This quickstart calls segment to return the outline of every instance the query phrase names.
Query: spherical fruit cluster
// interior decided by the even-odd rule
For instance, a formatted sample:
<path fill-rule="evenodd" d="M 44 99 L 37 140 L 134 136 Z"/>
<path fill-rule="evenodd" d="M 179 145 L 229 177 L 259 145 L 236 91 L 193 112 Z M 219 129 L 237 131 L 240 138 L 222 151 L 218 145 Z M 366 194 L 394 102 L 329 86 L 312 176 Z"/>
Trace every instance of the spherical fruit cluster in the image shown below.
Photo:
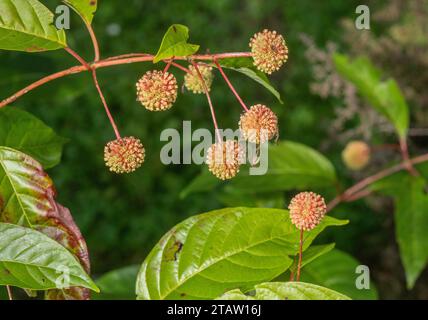
<path fill-rule="evenodd" d="M 250 46 L 253 55 L 254 63 L 259 70 L 268 74 L 278 70 L 288 59 L 288 48 L 282 35 L 279 34 L 275 31 L 270 31 L 266 29 L 256 34 L 251 38 L 249 46 Z"/>
<path fill-rule="evenodd" d="M 210 172 L 214 174 L 218 178 L 222 180 L 231 179 L 239 172 L 239 168 L 241 160 L 241 156 L 239 144 L 236 140 L 228 140 L 225 142 L 221 141 L 214 144 L 208 149 L 207 154 L 206 162 L 208 166 Z"/>
<path fill-rule="evenodd" d="M 360 170 L 364 168 L 368 164 L 370 160 L 370 147 L 363 141 L 350 141 L 346 146 L 342 153 L 342 158 L 345 164 L 349 169 L 354 170 Z"/>
<path fill-rule="evenodd" d="M 137 91 L 137 98 L 142 104 L 146 108 L 151 111 L 162 111 L 171 108 L 177 97 L 177 90 L 178 88 L 176 79 L 173 74 L 157 70 L 149 71 L 136 83 Z"/>
<path fill-rule="evenodd" d="M 110 142 L 105 146 L 104 153 L 104 159 L 107 167 L 109 167 L 110 171 L 117 173 L 129 173 L 134 171 L 142 165 L 144 161 L 145 155 L 145 150 L 142 144 L 139 139 L 132 137 L 125 137 Z"/>
<path fill-rule="evenodd" d="M 300 230 L 311 230 L 317 226 L 325 215 L 327 208 L 325 203 L 324 198 L 319 195 L 312 192 L 301 192 L 294 197 L 291 201 L 289 207 L 291 222 Z"/>
<path fill-rule="evenodd" d="M 242 135 L 244 139 L 250 142 L 259 144 L 267 141 L 275 137 L 278 133 L 278 119 L 274 112 L 269 108 L 262 104 L 258 104 L 251 107 L 250 106 L 250 110 L 241 115 L 239 123 L 240 130 Z"/>
<path fill-rule="evenodd" d="M 189 69 L 191 73 L 186 73 L 184 80 L 184 84 L 186 88 L 196 94 L 206 93 L 205 92 L 204 86 L 196 69 L 193 65 L 189 65 L 188 69 Z M 204 65 L 198 65 L 198 69 L 204 81 L 208 91 L 210 91 L 213 80 L 213 76 L 212 67 Z"/>

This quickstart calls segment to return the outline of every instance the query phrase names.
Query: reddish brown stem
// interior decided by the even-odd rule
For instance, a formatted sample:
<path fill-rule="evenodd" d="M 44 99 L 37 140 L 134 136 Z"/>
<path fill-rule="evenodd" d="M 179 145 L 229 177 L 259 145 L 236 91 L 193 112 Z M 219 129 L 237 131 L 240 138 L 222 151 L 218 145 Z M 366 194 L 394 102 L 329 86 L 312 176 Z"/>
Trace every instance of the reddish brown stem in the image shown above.
<path fill-rule="evenodd" d="M 300 281 L 301 267 L 302 261 L 303 243 L 303 239 L 304 231 L 302 228 L 300 231 L 300 235 L 299 252 L 299 257 L 298 264 L 297 268 L 296 281 Z"/>
<path fill-rule="evenodd" d="M 98 43 L 97 38 L 93 29 L 91 25 L 85 21 L 85 24 L 88 31 L 90 35 L 94 50 L 94 62 L 96 62 L 100 60 L 100 54 L 99 47 Z"/>
<path fill-rule="evenodd" d="M 375 145 L 370 147 L 371 151 L 373 152 L 387 150 L 400 150 L 400 145 L 398 144 L 383 144 L 381 145 Z"/>
<path fill-rule="evenodd" d="M 191 74 L 192 72 L 188 69 L 184 67 L 177 63 L 173 62 L 171 64 L 175 67 L 187 73 Z"/>
<path fill-rule="evenodd" d="M 215 112 L 208 89 L 201 73 L 196 63 L 191 60 L 191 63 L 194 67 L 203 86 L 208 102 L 210 109 L 215 130 L 217 136 L 218 142 L 222 141 L 222 140 L 216 118 Z"/>
<path fill-rule="evenodd" d="M 343 193 L 332 200 L 327 206 L 327 210 L 330 211 L 340 203 L 344 201 L 347 201 L 357 194 L 365 189 L 370 185 L 388 176 L 407 168 L 407 164 L 403 162 L 401 163 L 381 171 L 360 181 L 353 186 L 349 188 Z M 428 154 L 424 154 L 409 160 L 409 162 L 412 166 L 420 163 L 428 161 Z"/>
<path fill-rule="evenodd" d="M 9 300 L 13 300 L 13 295 L 11 287 L 8 285 L 6 287 Z"/>
<path fill-rule="evenodd" d="M 67 47 L 63 48 L 69 53 L 78 61 L 84 66 L 86 70 L 91 70 L 91 66 L 79 55 L 73 50 L 71 48 Z"/>
<path fill-rule="evenodd" d="M 174 58 L 173 56 L 167 63 L 163 71 L 165 73 L 167 72 L 173 62 Z"/>
<path fill-rule="evenodd" d="M 417 172 L 410 161 L 410 159 L 408 149 L 407 139 L 405 138 L 401 138 L 400 141 L 400 146 L 402 157 L 404 162 L 405 168 L 411 174 L 415 176 L 419 174 Z"/>
<path fill-rule="evenodd" d="M 148 54 L 142 54 L 134 53 L 132 54 L 127 54 L 108 58 L 94 63 L 90 66 L 81 65 L 79 66 L 74 66 L 47 76 L 33 83 L 22 89 L 0 102 L 0 108 L 4 107 L 9 104 L 15 101 L 20 97 L 42 85 L 59 78 L 89 70 L 91 68 L 95 69 L 132 63 L 152 61 L 155 56 Z M 210 55 L 194 55 L 189 58 L 196 60 L 212 60 L 213 58 L 220 59 L 243 57 L 250 57 L 252 53 L 246 52 L 236 52 L 234 53 L 225 53 Z M 175 60 L 187 60 L 189 57 L 176 57 Z M 69 51 L 70 54 L 74 55 Z"/>
<path fill-rule="evenodd" d="M 213 61 L 214 63 L 217 67 L 225 81 L 228 85 L 230 89 L 235 96 L 238 101 L 241 105 L 243 109 L 247 112 L 249 111 L 249 110 L 237 92 L 224 72 L 221 66 L 218 62 L 216 58 L 214 58 Z"/>
<path fill-rule="evenodd" d="M 108 106 L 105 98 L 99 85 L 95 70 L 96 69 L 92 70 L 92 74 L 95 86 L 99 94 L 104 107 L 107 115 L 114 131 L 117 139 L 121 139 L 121 137 L 118 129 L 112 116 Z"/>

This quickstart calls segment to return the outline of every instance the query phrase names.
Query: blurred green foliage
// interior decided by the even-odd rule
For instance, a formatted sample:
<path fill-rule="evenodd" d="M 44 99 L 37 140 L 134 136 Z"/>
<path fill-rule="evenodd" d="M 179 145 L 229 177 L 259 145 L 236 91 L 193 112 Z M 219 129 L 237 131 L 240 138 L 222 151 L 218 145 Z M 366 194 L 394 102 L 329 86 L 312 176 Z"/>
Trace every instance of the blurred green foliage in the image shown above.
<path fill-rule="evenodd" d="M 158 137 L 164 128 L 181 128 L 183 120 L 191 120 L 193 128 L 212 128 L 208 106 L 204 95 L 180 94 L 174 107 L 166 113 L 150 113 L 135 100 L 135 82 L 147 69 L 162 68 L 161 64 L 154 66 L 149 63 L 142 63 L 103 68 L 98 71 L 99 80 L 122 134 L 136 136 L 142 140 L 147 152 L 145 165 L 134 174 L 118 176 L 110 173 L 104 166 L 103 149 L 106 142 L 115 138 L 89 75 L 84 73 L 70 76 L 41 87 L 12 104 L 34 114 L 70 141 L 65 147 L 62 163 L 48 172 L 57 186 L 59 202 L 69 207 L 88 243 L 94 273 L 99 274 L 118 267 L 141 262 L 160 237 L 175 224 L 191 215 L 222 207 L 215 194 L 195 194 L 181 200 L 179 194 L 202 169 L 195 165 L 163 165 L 158 156 L 163 143 Z M 226 71 L 247 104 L 266 103 L 278 114 L 280 123 L 280 138 L 302 143 L 318 149 L 329 125 L 333 113 L 332 102 L 310 94 L 308 83 L 312 80 L 310 66 L 304 55 L 305 47 L 298 38 L 301 32 L 311 35 L 320 46 L 328 40 L 341 41 L 340 18 L 354 18 L 357 1 L 317 1 L 255 0 L 245 1 L 209 0 L 151 1 L 129 0 L 125 4 L 121 1 L 102 1 L 94 18 L 93 25 L 100 43 L 102 57 L 134 52 L 156 53 L 164 33 L 172 23 L 182 23 L 190 28 L 190 42 L 201 45 L 200 52 L 247 51 L 250 36 L 264 28 L 274 29 L 285 35 L 290 51 L 289 62 L 270 79 L 281 94 L 285 104 L 281 105 L 270 93 L 253 81 L 237 73 Z M 53 52 L 30 54 L 1 51 L 0 73 L 5 75 L 0 81 L 0 97 L 5 97 L 47 74 L 76 64 L 72 57 L 62 50 Z M 330 231 L 321 236 L 322 242 L 335 241 L 339 248 L 355 254 L 363 247 L 371 248 L 382 243 L 384 236 L 375 232 L 383 219 L 371 213 L 364 204 L 358 202 L 352 205 L 342 206 L 340 211 L 333 213 L 338 217 L 352 220 L 346 231 Z M 221 128 L 236 128 L 241 109 L 218 73 L 212 89 L 212 96 Z M 91 59 L 93 55 L 89 37 L 78 16 L 73 14 L 71 29 L 67 32 L 69 46 L 86 58 Z M 346 181 L 347 175 L 340 161 L 340 146 L 335 146 L 327 156 L 337 167 L 341 179 Z M 43 1 L 53 11 L 59 0 Z M 181 71 L 174 71 L 179 81 L 183 78 Z M 358 254 L 363 261 L 369 254 Z"/>

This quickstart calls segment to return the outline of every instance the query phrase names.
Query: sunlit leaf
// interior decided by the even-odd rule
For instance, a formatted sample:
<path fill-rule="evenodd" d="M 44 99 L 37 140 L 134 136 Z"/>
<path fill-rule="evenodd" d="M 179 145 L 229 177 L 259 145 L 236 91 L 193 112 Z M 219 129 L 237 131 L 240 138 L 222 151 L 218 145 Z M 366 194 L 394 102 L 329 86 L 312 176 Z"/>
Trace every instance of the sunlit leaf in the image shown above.
<path fill-rule="evenodd" d="M 19 151 L 5 147 L 0 147 L 0 221 L 29 227 L 41 232 L 60 243 L 78 258 L 85 271 L 89 274 L 90 266 L 86 244 L 68 209 L 57 203 L 55 199 L 56 193 L 52 181 L 39 163 L 29 156 Z M 86 299 L 90 296 L 88 290 L 80 287 L 74 287 L 69 290 L 49 291 L 47 297 L 57 299 L 69 295 L 74 298 Z"/>
<path fill-rule="evenodd" d="M 57 30 L 53 24 L 53 20 L 54 16 L 52 12 L 37 0 L 2 0 L 0 3 L 0 49 L 31 52 L 35 52 L 53 50 L 66 47 L 66 37 L 63 30 Z"/>
<path fill-rule="evenodd" d="M 67 4 L 71 7 L 81 16 L 83 20 L 90 24 L 91 24 L 95 13 L 97 9 L 97 4 L 98 0 L 63 0 L 63 2 Z"/>
<path fill-rule="evenodd" d="M 88 288 L 98 292 L 97 287 L 86 273 L 79 262 L 68 250 L 58 243 L 40 232 L 27 228 L 11 224 L 4 223 L 0 223 L 0 285 L 8 285 L 35 290 L 44 290 L 57 288 L 64 289 L 70 286 L 78 286 Z"/>
<path fill-rule="evenodd" d="M 237 289 L 227 292 L 216 300 L 350 300 L 350 298 L 336 291 L 313 284 L 301 282 L 267 282 L 255 286 L 255 294 L 253 295 L 244 294 L 241 290 Z"/>
<path fill-rule="evenodd" d="M 159 49 L 156 55 L 153 60 L 154 64 L 162 60 L 170 58 L 174 56 L 188 56 L 193 54 L 197 52 L 199 48 L 199 45 L 189 44 L 187 41 L 189 37 L 189 30 L 186 26 L 178 24 L 172 24 L 169 28 L 165 34 L 162 41 Z"/>
<path fill-rule="evenodd" d="M 137 283 L 137 294 L 139 299 L 212 299 L 233 288 L 239 288 L 245 291 L 250 289 L 258 283 L 271 280 L 289 268 L 292 262 L 289 256 L 293 256 L 299 251 L 299 230 L 291 224 L 288 211 L 277 209 L 267 209 L 238 207 L 222 209 L 194 216 L 182 222 L 173 228 L 163 237 L 146 258 L 139 272 Z M 305 232 L 304 249 L 307 249 L 317 235 L 326 227 L 336 225 L 342 225 L 348 222 L 326 217 L 313 231 Z"/>

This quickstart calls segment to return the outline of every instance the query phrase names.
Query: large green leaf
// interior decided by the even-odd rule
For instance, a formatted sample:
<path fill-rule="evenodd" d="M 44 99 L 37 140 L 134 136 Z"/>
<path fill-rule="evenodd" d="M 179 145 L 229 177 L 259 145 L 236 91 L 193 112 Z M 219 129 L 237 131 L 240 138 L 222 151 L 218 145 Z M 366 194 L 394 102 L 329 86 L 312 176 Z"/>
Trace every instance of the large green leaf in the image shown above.
<path fill-rule="evenodd" d="M 18 109 L 9 107 L 0 109 L 0 146 L 4 146 L 13 148 L 28 154 L 33 157 L 42 164 L 45 169 L 55 166 L 60 162 L 63 146 L 67 140 L 57 135 L 51 128 L 47 126 L 41 121 L 29 113 Z"/>
<path fill-rule="evenodd" d="M 323 255 L 329 252 L 335 247 L 335 243 L 330 243 L 332 244 L 322 245 L 314 245 L 305 250 L 304 254 L 302 255 L 301 268 Z M 290 271 L 294 273 L 296 273 L 298 268 L 298 256 L 296 255 L 294 259 L 293 263 L 290 267 Z"/>
<path fill-rule="evenodd" d="M 63 0 L 64 4 L 65 3 L 74 9 L 81 17 L 86 23 L 91 24 L 95 13 L 97 9 L 97 4 L 98 0 Z"/>
<path fill-rule="evenodd" d="M 86 287 L 95 291 L 99 291 L 97 287 L 86 273 L 79 262 L 68 250 L 58 243 L 40 232 L 36 231 L 32 229 L 5 223 L 0 223 L 0 285 L 8 285 L 35 290 L 44 290 L 57 288 L 64 289 L 65 287 L 74 286 Z"/>
<path fill-rule="evenodd" d="M 406 272 L 407 285 L 409 289 L 413 287 L 418 277 L 427 264 L 428 260 L 428 196 L 426 191 L 427 183 L 424 178 L 411 176 L 403 172 L 380 181 L 372 186 L 372 189 L 393 197 L 395 205 L 395 226 L 396 236 L 400 251 L 401 258 Z"/>
<path fill-rule="evenodd" d="M 0 3 L 0 49 L 33 52 L 37 52 L 49 50 L 53 50 L 66 47 L 66 37 L 63 30 L 57 30 L 53 24 L 54 15 L 43 4 L 36 0 L 2 0 Z"/>
<path fill-rule="evenodd" d="M 323 286 L 340 292 L 348 296 L 353 299 L 377 299 L 377 292 L 373 283 L 370 283 L 370 289 L 358 289 L 356 286 L 356 279 L 360 275 L 356 273 L 356 268 L 361 264 L 351 256 L 337 249 L 333 249 L 333 250 L 321 256 L 307 264 L 302 270 L 301 276 L 301 280 Z"/>
<path fill-rule="evenodd" d="M 227 291 L 236 288 L 246 291 L 258 283 L 271 280 L 288 269 L 292 262 L 289 256 L 293 256 L 298 252 L 300 231 L 291 224 L 288 211 L 277 209 L 264 209 L 239 207 L 222 209 L 191 217 L 171 229 L 159 242 L 153 249 L 145 260 L 140 270 L 137 281 L 137 295 L 139 299 L 210 299 L 215 298 Z M 327 226 L 342 225 L 348 222 L 327 217 L 312 231 L 305 233 L 304 250 L 308 247 L 317 235 Z"/>
<path fill-rule="evenodd" d="M 395 80 L 391 79 L 384 81 L 381 80 L 380 72 L 373 66 L 367 58 L 360 57 L 352 61 L 345 55 L 337 54 L 333 57 L 338 72 L 344 77 L 355 85 L 362 96 L 379 112 L 388 118 L 395 127 L 398 134 L 402 139 L 406 136 L 409 123 L 409 112 L 407 104 L 400 89 Z"/>
<path fill-rule="evenodd" d="M 135 284 L 140 265 L 133 265 L 125 267 L 119 269 L 113 270 L 103 275 L 95 281 L 100 289 L 101 293 L 92 297 L 92 299 L 114 300 L 125 299 L 135 299 Z"/>
<path fill-rule="evenodd" d="M 224 68 L 236 71 L 245 75 L 260 84 L 264 87 L 277 98 L 280 103 L 284 103 L 281 99 L 280 93 L 273 87 L 266 75 L 266 74 L 257 69 L 254 65 L 253 59 L 248 57 L 242 57 L 238 58 L 233 58 L 223 59 L 219 60 L 219 64 Z M 213 67 L 216 67 L 216 64 L 212 64 Z"/>
<path fill-rule="evenodd" d="M 255 295 L 245 295 L 240 289 L 231 290 L 220 297 L 216 300 L 350 300 L 350 298 L 336 291 L 313 284 L 301 282 L 267 282 L 255 286 Z"/>
<path fill-rule="evenodd" d="M 336 182 L 336 175 L 335 170 L 330 161 L 317 151 L 310 148 L 302 144 L 289 141 L 284 141 L 276 145 L 269 145 L 268 152 L 268 171 L 263 175 L 249 175 L 249 170 L 248 166 L 242 167 L 239 174 L 233 179 L 225 183 L 214 177 L 208 170 L 204 169 L 201 174 L 192 181 L 182 192 L 180 196 L 184 197 L 191 193 L 205 191 L 211 191 L 216 185 L 225 184 L 227 189 L 244 193 L 268 192 L 322 187 L 332 187 Z"/>
<path fill-rule="evenodd" d="M 187 43 L 189 36 L 189 30 L 186 26 L 178 24 L 172 24 L 169 28 L 165 34 L 162 41 L 159 49 L 156 55 L 153 60 L 154 64 L 162 60 L 170 58 L 174 56 L 187 56 L 191 55 L 195 53 L 199 50 L 199 45 L 196 45 Z"/>
<path fill-rule="evenodd" d="M 61 244 L 77 257 L 88 274 L 90 269 L 89 259 L 86 244 L 68 209 L 55 202 L 56 193 L 52 181 L 39 163 L 29 156 L 19 151 L 6 147 L 0 147 L 0 221 L 21 225 L 40 231 Z M 67 291 L 52 291 L 48 293 L 48 298 L 72 298 L 86 299 L 90 296 L 88 290 L 80 287 L 74 287 Z"/>

